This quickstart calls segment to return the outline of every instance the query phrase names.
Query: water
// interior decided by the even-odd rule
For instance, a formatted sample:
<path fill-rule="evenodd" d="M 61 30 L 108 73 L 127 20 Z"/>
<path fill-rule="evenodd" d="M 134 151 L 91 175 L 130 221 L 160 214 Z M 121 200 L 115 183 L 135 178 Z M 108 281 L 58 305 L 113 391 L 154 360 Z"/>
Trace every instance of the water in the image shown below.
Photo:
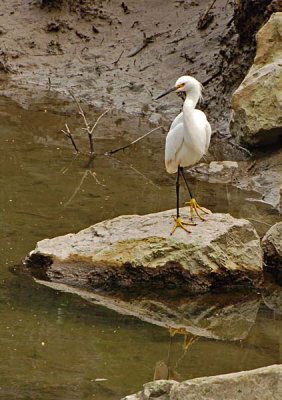
<path fill-rule="evenodd" d="M 96 151 L 100 154 L 91 167 L 86 167 L 88 157 L 82 156 L 75 158 L 72 149 L 60 131 L 66 122 L 75 134 L 80 147 L 87 150 L 87 140 L 80 137 L 80 119 L 74 114 L 62 115 L 59 104 L 51 106 L 59 112 L 51 113 L 44 102 L 34 111 L 25 111 L 3 97 L 0 101 L 1 109 L 1 189 L 0 204 L 2 228 L 0 232 L 1 263 L 0 292 L 0 350 L 2 362 L 0 366 L 0 399 L 91 399 L 112 400 L 140 389 L 143 383 L 153 378 L 156 363 L 164 359 L 183 379 L 253 368 L 281 362 L 281 321 L 280 292 L 278 287 L 276 302 L 268 301 L 268 308 L 258 295 L 256 318 L 244 340 L 217 340 L 201 337 L 185 353 L 181 334 L 170 338 L 167 329 L 140 320 L 131 316 L 121 315 L 104 307 L 92 304 L 76 296 L 41 286 L 24 277 L 13 275 L 8 268 L 17 263 L 42 239 L 80 230 L 96 222 L 122 214 L 147 213 L 173 208 L 175 203 L 174 178 L 166 175 L 163 164 L 164 135 L 155 134 L 124 153 L 111 158 L 103 156 L 104 152 L 127 142 L 151 129 L 143 120 L 112 113 L 100 123 L 95 134 Z M 245 199 L 256 198 L 256 193 L 245 193 L 228 186 L 193 182 L 193 190 L 203 205 L 215 211 L 229 212 L 235 216 L 252 218 L 261 235 L 276 221 L 277 215 L 269 206 Z M 206 301 L 204 308 L 214 300 Z M 186 200 L 184 191 L 181 199 Z"/>

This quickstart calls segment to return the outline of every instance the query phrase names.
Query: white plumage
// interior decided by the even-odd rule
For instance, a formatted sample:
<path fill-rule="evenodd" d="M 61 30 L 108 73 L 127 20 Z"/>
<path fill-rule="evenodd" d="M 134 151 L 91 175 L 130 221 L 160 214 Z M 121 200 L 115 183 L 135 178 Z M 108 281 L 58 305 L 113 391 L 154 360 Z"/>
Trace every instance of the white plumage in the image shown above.
<path fill-rule="evenodd" d="M 186 92 L 186 98 L 183 105 L 183 111 L 176 117 L 172 123 L 166 139 L 165 154 L 165 161 L 167 172 L 171 174 L 177 172 L 179 166 L 182 167 L 188 167 L 197 163 L 207 151 L 210 143 L 211 131 L 211 127 L 205 115 L 202 111 L 195 109 L 198 102 L 201 97 L 202 85 L 195 78 L 188 76 L 182 76 L 176 81 L 175 88 L 176 92 Z"/>
<path fill-rule="evenodd" d="M 179 202 L 179 190 L 180 184 L 179 179 L 181 174 L 183 178 L 191 199 L 187 204 L 190 208 L 190 218 L 193 219 L 193 212 L 203 221 L 205 220 L 199 212 L 200 211 L 208 215 L 209 211 L 199 206 L 199 205 L 193 196 L 182 168 L 191 166 L 197 163 L 207 151 L 209 147 L 211 135 L 211 127 L 204 113 L 195 108 L 202 94 L 202 87 L 201 83 L 191 76 L 182 76 L 176 81 L 175 86 L 159 96 L 158 99 L 172 92 L 184 92 L 186 95 L 182 112 L 173 120 L 166 138 L 165 155 L 165 163 L 167 172 L 171 174 L 177 173 L 176 186 L 176 195 L 177 199 L 175 224 L 171 233 L 172 235 L 178 227 L 188 232 L 186 225 L 191 225 L 191 223 L 182 221 L 180 217 Z"/>

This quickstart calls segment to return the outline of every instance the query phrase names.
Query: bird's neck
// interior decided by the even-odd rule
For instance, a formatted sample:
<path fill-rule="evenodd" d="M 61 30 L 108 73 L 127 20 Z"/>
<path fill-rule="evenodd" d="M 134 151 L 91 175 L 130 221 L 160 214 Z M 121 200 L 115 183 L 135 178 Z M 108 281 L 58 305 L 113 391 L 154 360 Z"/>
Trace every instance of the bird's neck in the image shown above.
<path fill-rule="evenodd" d="M 195 147 L 196 145 L 196 150 L 194 151 L 199 151 L 201 150 L 197 148 L 198 138 L 198 130 L 196 122 L 194 116 L 194 111 L 196 106 L 199 99 L 199 96 L 191 96 L 191 93 L 189 93 L 189 96 L 187 96 L 183 105 L 184 124 L 186 129 L 185 130 L 185 135 L 191 145 Z"/>
<path fill-rule="evenodd" d="M 197 93 L 190 92 L 190 93 L 186 95 L 186 98 L 184 102 L 183 109 L 185 113 L 185 111 L 189 112 L 191 110 L 195 109 L 196 106 L 199 100 L 199 94 Z"/>

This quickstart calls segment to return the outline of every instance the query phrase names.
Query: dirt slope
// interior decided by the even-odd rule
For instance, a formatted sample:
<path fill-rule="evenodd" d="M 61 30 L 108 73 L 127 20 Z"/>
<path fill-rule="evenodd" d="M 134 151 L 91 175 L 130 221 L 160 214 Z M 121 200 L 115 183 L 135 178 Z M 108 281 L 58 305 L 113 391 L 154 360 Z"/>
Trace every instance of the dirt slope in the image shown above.
<path fill-rule="evenodd" d="M 179 109 L 181 101 L 174 96 L 156 103 L 153 98 L 162 90 L 171 86 L 180 75 L 192 74 L 206 86 L 203 107 L 209 115 L 214 130 L 220 129 L 224 134 L 228 129 L 228 116 L 230 95 L 243 78 L 252 61 L 255 50 L 254 34 L 261 24 L 279 5 L 276 0 L 198 0 L 177 0 L 173 1 L 153 0 L 128 0 L 124 2 L 109 0 L 2 0 L 0 16 L 0 78 L 2 82 L 2 94 L 8 94 L 24 105 L 36 101 L 36 93 L 59 91 L 66 93 L 71 87 L 78 96 L 86 102 L 100 107 L 111 105 L 129 112 L 147 116 L 155 123 L 161 116 L 171 118 Z M 19 87 L 25 87 L 28 91 L 18 94 Z M 145 41 L 147 46 L 134 55 Z M 16 90 L 7 90 L 15 83 Z"/>
<path fill-rule="evenodd" d="M 157 121 L 160 116 L 170 117 L 178 111 L 181 101 L 172 95 L 168 100 L 155 102 L 154 97 L 164 89 L 171 86 L 180 75 L 191 74 L 205 84 L 205 100 L 202 106 L 210 115 L 214 130 L 220 128 L 223 132 L 227 126 L 228 107 L 230 94 L 243 77 L 250 61 L 243 59 L 238 48 L 239 38 L 233 25 L 233 3 L 226 0 L 217 0 L 207 16 L 205 29 L 198 29 L 199 19 L 210 4 L 210 0 L 194 1 L 133 0 L 119 1 L 67 0 L 60 2 L 62 7 L 40 6 L 40 1 L 14 0 L 2 0 L 0 19 L 1 48 L 0 57 L 0 66 L 2 82 L 16 83 L 17 90 L 9 93 L 24 104 L 35 101 L 34 93 L 50 90 L 65 92 L 71 87 L 79 97 L 89 103 L 101 107 L 110 105 L 138 115 L 147 115 L 151 121 Z M 145 40 L 147 44 L 138 54 L 131 56 Z M 18 87 L 28 88 L 27 94 L 18 95 Z M 58 1 L 45 0 L 44 4 L 55 5 Z M 2 85 L 2 94 L 7 89 L 7 85 Z"/>

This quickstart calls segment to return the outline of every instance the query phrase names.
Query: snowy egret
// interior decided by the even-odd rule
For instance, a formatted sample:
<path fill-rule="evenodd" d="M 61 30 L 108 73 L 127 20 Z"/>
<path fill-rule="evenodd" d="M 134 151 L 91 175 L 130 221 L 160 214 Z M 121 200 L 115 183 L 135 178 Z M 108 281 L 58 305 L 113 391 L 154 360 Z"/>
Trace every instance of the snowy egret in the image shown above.
<path fill-rule="evenodd" d="M 208 214 L 208 211 L 199 206 L 199 205 L 193 196 L 182 168 L 191 166 L 197 163 L 207 151 L 210 143 L 211 131 L 211 127 L 207 119 L 205 114 L 201 111 L 195 108 L 199 100 L 202 96 L 202 86 L 200 82 L 191 76 L 183 76 L 178 79 L 173 87 L 160 95 L 156 100 L 172 92 L 183 93 L 186 95 L 182 112 L 173 120 L 166 138 L 165 153 L 165 162 L 167 173 L 177 173 L 176 185 L 177 207 L 177 212 L 174 226 L 171 233 L 172 235 L 178 227 L 183 229 L 189 232 L 184 225 L 194 225 L 193 223 L 183 222 L 180 217 L 179 208 L 179 190 L 180 186 L 179 179 L 181 174 L 183 178 L 191 199 L 187 204 L 190 206 L 190 216 L 192 222 L 194 211 L 202 221 L 203 219 L 198 210 Z"/>

